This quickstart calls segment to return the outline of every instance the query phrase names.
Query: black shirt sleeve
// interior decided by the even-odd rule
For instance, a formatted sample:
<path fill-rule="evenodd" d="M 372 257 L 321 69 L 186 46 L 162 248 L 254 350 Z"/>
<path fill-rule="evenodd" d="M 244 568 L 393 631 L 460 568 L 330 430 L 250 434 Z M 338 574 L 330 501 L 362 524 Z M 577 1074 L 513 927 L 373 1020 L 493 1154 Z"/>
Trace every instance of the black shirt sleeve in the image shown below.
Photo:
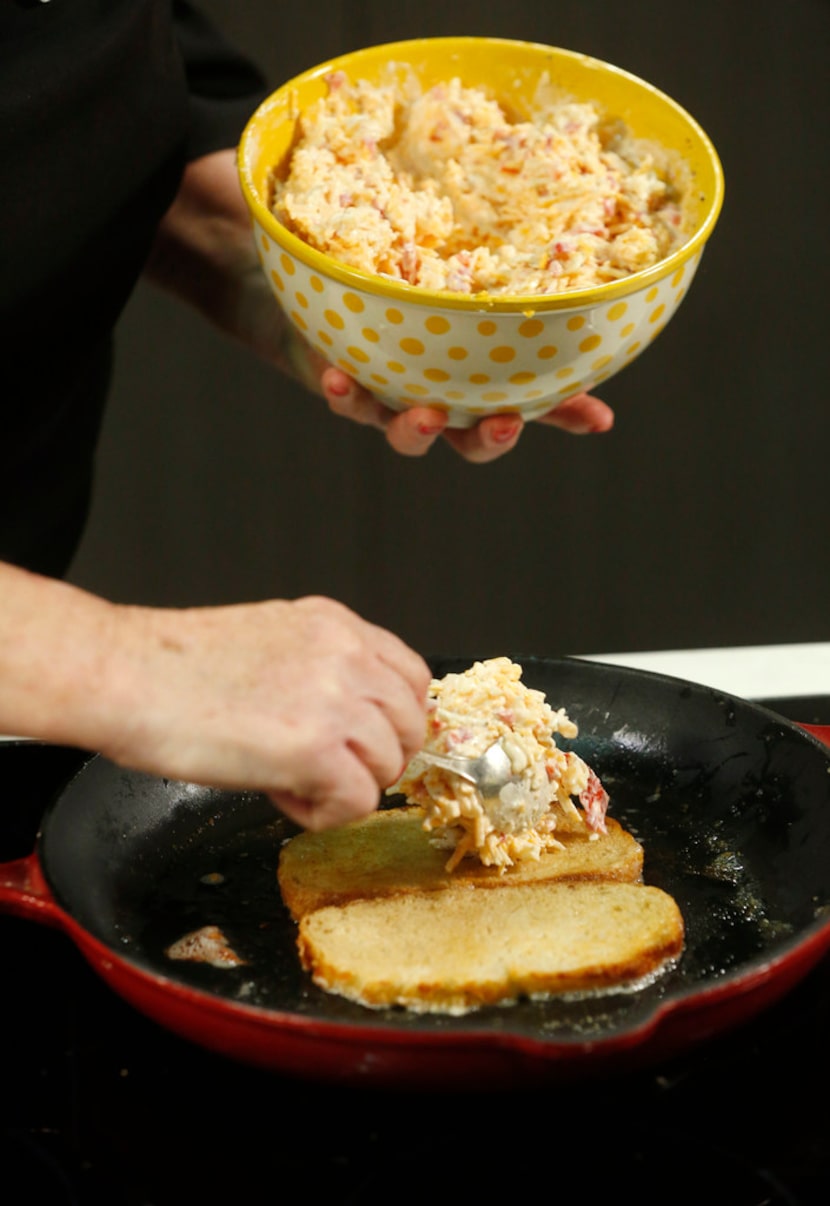
<path fill-rule="evenodd" d="M 186 160 L 236 145 L 246 121 L 267 91 L 258 69 L 232 48 L 190 4 L 171 0 L 55 0 L 47 4 L 0 1 L 0 315 L 4 344 L 0 385 L 0 558 L 52 575 L 66 572 L 85 521 L 93 476 L 94 452 L 109 380 L 112 333 L 144 265 L 157 225 L 176 193 Z"/>
<path fill-rule="evenodd" d="M 175 31 L 184 64 L 189 94 L 190 112 L 190 128 L 187 149 L 187 159 L 194 159 L 211 152 L 236 145 L 245 124 L 257 106 L 268 94 L 266 82 L 258 67 L 225 40 L 206 18 L 189 3 L 177 2 L 173 6 Z"/>

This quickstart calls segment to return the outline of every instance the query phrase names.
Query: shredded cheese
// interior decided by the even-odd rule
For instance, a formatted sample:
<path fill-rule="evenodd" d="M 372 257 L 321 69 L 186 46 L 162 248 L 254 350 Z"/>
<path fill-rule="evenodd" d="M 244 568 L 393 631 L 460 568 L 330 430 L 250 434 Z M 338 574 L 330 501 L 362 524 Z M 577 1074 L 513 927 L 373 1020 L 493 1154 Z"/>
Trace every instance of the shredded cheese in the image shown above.
<path fill-rule="evenodd" d="M 590 767 L 573 752 L 558 748 L 555 734 L 572 739 L 579 731 L 563 709 L 553 710 L 542 693 L 522 683 L 522 667 L 505 657 L 476 662 L 468 670 L 433 680 L 429 694 L 428 731 L 424 751 L 474 757 L 484 752 L 494 741 L 501 740 L 517 780 L 503 788 L 498 803 L 486 805 L 477 789 L 458 775 L 414 757 L 389 793 L 399 792 L 425 810 L 424 827 L 433 834 L 433 841 L 452 850 L 446 868 L 452 871 L 464 857 L 478 857 L 484 865 L 505 868 L 523 859 L 538 859 L 543 851 L 562 846 L 556 837 L 557 825 L 586 826 L 596 833 L 604 832 L 607 795 Z"/>
<path fill-rule="evenodd" d="M 675 172 L 662 150 L 631 138 L 622 122 L 606 119 L 595 104 L 563 99 L 540 101 L 532 120 L 515 121 L 484 90 L 453 79 L 422 92 L 413 81 L 375 85 L 334 72 L 327 78 L 329 93 L 301 115 L 297 140 L 285 176 L 274 180 L 273 211 L 283 223 L 311 245 L 352 267 L 432 290 L 472 293 L 535 295 L 596 286 L 646 268 L 669 255 L 684 239 L 680 164 Z"/>

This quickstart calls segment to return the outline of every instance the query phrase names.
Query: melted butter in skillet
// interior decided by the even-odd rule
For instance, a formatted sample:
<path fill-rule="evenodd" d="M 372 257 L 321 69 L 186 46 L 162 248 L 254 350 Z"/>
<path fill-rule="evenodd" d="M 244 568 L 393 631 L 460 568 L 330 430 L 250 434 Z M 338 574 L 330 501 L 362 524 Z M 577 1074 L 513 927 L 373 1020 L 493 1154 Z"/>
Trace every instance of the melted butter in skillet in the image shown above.
<path fill-rule="evenodd" d="M 216 925 L 207 925 L 185 935 L 166 948 L 165 953 L 169 959 L 209 964 L 215 967 L 223 968 L 244 965 L 245 961 L 231 948 L 223 932 Z"/>

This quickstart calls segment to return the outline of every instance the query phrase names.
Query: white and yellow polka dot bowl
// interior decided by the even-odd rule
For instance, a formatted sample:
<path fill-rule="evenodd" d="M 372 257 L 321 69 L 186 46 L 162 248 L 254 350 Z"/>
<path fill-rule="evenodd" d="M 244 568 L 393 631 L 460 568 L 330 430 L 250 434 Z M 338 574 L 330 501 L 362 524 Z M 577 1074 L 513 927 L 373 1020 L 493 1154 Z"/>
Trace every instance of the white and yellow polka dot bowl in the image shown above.
<path fill-rule="evenodd" d="M 239 148 L 240 180 L 251 214 L 262 267 L 285 314 L 311 345 L 397 411 L 413 405 L 430 405 L 446 411 L 451 425 L 463 428 L 490 414 L 512 412 L 536 419 L 573 394 L 591 389 L 623 368 L 646 348 L 669 321 L 688 290 L 723 203 L 723 172 L 715 149 L 696 121 L 668 96 L 621 69 L 574 52 L 538 44 L 484 37 L 448 37 L 414 40 L 370 47 L 328 61 L 290 80 L 261 104 L 246 126 Z M 379 82 L 391 63 L 403 64 L 427 87 L 457 76 L 467 86 L 482 86 L 518 114 L 529 113 L 542 73 L 574 98 L 598 103 L 607 115 L 624 120 L 633 136 L 653 140 L 685 162 L 689 183 L 684 204 L 689 237 L 677 251 L 653 267 L 598 287 L 540 296 L 467 295 L 429 291 L 353 269 L 308 246 L 280 223 L 268 208 L 272 175 L 290 154 L 299 112 L 326 93 L 326 75 L 340 69 L 351 78 Z"/>

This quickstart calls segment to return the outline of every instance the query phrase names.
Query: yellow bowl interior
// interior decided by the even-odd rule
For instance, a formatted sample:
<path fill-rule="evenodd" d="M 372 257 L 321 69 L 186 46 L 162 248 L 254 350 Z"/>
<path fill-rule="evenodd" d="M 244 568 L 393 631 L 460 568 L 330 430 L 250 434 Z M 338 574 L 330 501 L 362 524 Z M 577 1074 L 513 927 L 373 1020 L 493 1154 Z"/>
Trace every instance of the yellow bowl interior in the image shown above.
<path fill-rule="evenodd" d="M 240 180 L 252 213 L 269 235 L 307 262 L 341 279 L 392 295 L 399 293 L 414 301 L 413 291 L 447 304 L 448 294 L 429 294 L 342 266 L 306 245 L 279 223 L 268 207 L 271 174 L 288 156 L 295 138 L 299 113 L 327 93 L 326 75 L 340 69 L 354 80 L 389 81 L 389 63 L 400 64 L 400 76 L 413 73 L 425 88 L 457 76 L 465 85 L 481 87 L 521 119 L 529 116 L 544 72 L 557 89 L 577 100 L 596 102 L 607 116 L 622 119 L 633 136 L 652 140 L 683 158 L 690 171 L 691 185 L 685 207 L 695 229 L 690 239 L 668 259 L 643 272 L 601 288 L 603 298 L 637 289 L 670 271 L 696 253 L 709 236 L 719 214 L 723 197 L 723 172 L 714 146 L 699 125 L 682 107 L 653 86 L 623 70 L 580 53 L 534 43 L 484 37 L 447 37 L 418 39 L 372 46 L 329 60 L 288 81 L 260 105 L 244 130 L 239 153 Z M 597 289 L 547 296 L 540 308 L 564 308 L 578 301 L 589 305 Z M 494 307 L 511 309 L 521 302 L 493 298 Z M 461 306 L 480 305 L 481 299 L 466 297 L 454 303 Z"/>

